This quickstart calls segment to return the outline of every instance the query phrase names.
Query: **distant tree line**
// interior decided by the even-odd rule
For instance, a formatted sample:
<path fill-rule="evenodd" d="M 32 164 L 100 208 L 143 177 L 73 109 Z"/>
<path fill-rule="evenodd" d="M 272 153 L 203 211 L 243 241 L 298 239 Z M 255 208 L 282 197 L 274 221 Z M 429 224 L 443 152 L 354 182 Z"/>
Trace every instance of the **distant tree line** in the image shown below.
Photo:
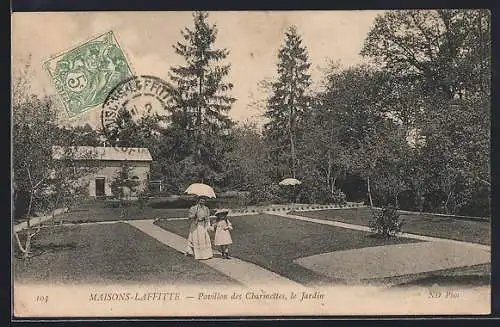
<path fill-rule="evenodd" d="M 321 89 L 312 88 L 307 47 L 296 27 L 288 28 L 278 52 L 277 76 L 271 81 L 262 83 L 267 96 L 259 105 L 266 119 L 262 130 L 252 123 L 236 124 L 228 116 L 235 99 L 230 95 L 233 84 L 229 82 L 228 49 L 216 49 L 217 26 L 209 24 L 207 12 L 194 12 L 194 27 L 184 28 L 181 41 L 173 45 L 174 51 L 185 59 L 185 64 L 171 68 L 167 78 L 170 82 L 168 112 L 148 114 L 135 121 L 125 110 L 119 116 L 120 126 L 107 141 L 109 145 L 147 147 L 155 159 L 150 177 L 163 180 L 169 193 L 181 193 L 191 182 L 204 182 L 222 190 L 249 191 L 252 202 L 282 202 L 284 190 L 277 185 L 282 178 L 293 177 L 303 181 L 299 188 L 298 201 L 320 203 L 340 202 L 346 197 L 349 201 L 364 201 L 374 206 L 392 204 L 404 209 L 485 216 L 490 214 L 490 95 L 491 62 L 490 15 L 487 10 L 402 10 L 387 12 L 378 16 L 366 39 L 361 53 L 369 63 L 343 69 L 333 62 L 325 72 Z M 57 129 L 66 136 L 58 138 L 78 145 L 98 145 L 100 134 L 88 126 L 70 129 Z"/>

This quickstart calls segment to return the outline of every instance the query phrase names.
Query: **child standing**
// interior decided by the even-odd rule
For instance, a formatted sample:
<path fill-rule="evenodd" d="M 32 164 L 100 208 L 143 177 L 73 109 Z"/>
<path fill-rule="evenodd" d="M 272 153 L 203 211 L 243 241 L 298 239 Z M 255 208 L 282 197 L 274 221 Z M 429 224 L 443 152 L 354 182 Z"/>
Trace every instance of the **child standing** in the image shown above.
<path fill-rule="evenodd" d="M 215 213 L 216 220 L 213 226 L 215 233 L 214 245 L 219 246 L 223 259 L 230 259 L 229 254 L 229 245 L 232 244 L 232 240 L 230 232 L 233 228 L 231 222 L 227 219 L 228 211 L 219 211 Z"/>

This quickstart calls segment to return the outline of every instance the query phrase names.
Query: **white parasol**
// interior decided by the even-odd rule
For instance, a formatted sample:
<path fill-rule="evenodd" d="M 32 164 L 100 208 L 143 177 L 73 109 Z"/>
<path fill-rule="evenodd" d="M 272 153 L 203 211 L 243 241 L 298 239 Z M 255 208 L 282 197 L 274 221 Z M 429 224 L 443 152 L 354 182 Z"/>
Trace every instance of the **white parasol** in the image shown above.
<path fill-rule="evenodd" d="M 300 185 L 302 182 L 294 178 L 285 178 L 287 179 L 283 179 L 280 183 L 279 181 L 279 185 L 286 186 L 290 186 Z"/>
<path fill-rule="evenodd" d="M 211 186 L 201 183 L 193 183 L 195 184 L 191 184 L 186 190 L 185 193 L 192 195 L 203 196 L 210 198 L 216 198 L 215 192 Z"/>
<path fill-rule="evenodd" d="M 294 178 L 286 178 L 279 182 L 280 187 L 281 186 L 292 186 L 293 188 L 293 195 L 294 199 L 292 204 L 294 208 L 297 195 L 296 194 L 296 190 L 295 186 L 298 185 L 302 184 L 303 183 L 299 180 Z"/>

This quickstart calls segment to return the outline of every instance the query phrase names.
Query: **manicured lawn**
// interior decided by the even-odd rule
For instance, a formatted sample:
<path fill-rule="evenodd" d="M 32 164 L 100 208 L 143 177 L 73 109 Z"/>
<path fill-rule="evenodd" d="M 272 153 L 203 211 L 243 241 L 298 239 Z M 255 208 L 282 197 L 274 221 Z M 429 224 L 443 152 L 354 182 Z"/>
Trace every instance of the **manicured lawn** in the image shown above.
<path fill-rule="evenodd" d="M 474 221 L 422 214 L 423 215 L 413 214 L 401 214 L 400 217 L 405 221 L 401 231 L 405 232 L 435 237 L 445 238 L 488 245 L 491 245 L 491 227 L 490 222 L 478 221 Z M 304 212 L 293 212 L 293 214 L 306 217 L 336 221 L 367 226 L 371 218 L 371 213 L 369 208 L 353 208 L 355 209 L 327 210 Z"/>
<path fill-rule="evenodd" d="M 217 285 L 237 284 L 233 280 L 200 262 L 188 258 L 125 223 L 93 225 L 78 225 L 79 222 L 112 221 L 128 219 L 181 218 L 187 216 L 187 209 L 175 209 L 129 208 L 128 216 L 120 218 L 121 209 L 98 206 L 86 206 L 64 215 L 62 220 L 76 224 L 57 227 L 54 233 L 50 228 L 43 229 L 34 241 L 33 250 L 37 255 L 27 263 L 18 258 L 14 260 L 15 279 L 21 281 L 45 282 L 90 283 L 130 282 L 194 284 L 207 282 Z M 295 259 L 328 252 L 384 245 L 419 242 L 411 239 L 397 238 L 386 240 L 375 237 L 370 233 L 265 214 L 231 217 L 235 229 L 232 233 L 234 243 L 230 251 L 233 256 L 258 265 L 302 284 L 312 286 L 344 282 L 320 274 L 294 263 Z M 406 224 L 402 227 L 405 232 L 486 244 L 490 244 L 490 224 L 486 222 L 459 220 L 443 217 L 401 214 Z M 489 285 L 491 264 L 451 269 L 421 275 L 401 276 L 388 281 L 409 285 L 446 284 Z M 294 213 L 298 215 L 321 219 L 334 220 L 366 226 L 371 217 L 368 207 L 355 209 L 329 210 Z M 158 225 L 183 237 L 187 236 L 188 220 L 159 220 Z"/>
<path fill-rule="evenodd" d="M 188 284 L 208 283 L 216 285 L 237 285 L 235 281 L 211 268 L 199 262 L 185 257 L 180 253 L 166 246 L 126 223 L 115 224 L 60 226 L 52 233 L 50 228 L 44 229 L 34 238 L 33 251 L 37 254 L 28 263 L 19 258 L 14 258 L 14 276 L 17 281 L 64 283 L 132 283 L 136 282 L 145 283 Z"/>
<path fill-rule="evenodd" d="M 336 281 L 307 269 L 293 262 L 294 259 L 327 252 L 392 244 L 417 242 L 415 240 L 400 238 L 392 238 L 388 240 L 373 237 L 370 233 L 323 225 L 264 214 L 248 216 L 232 217 L 231 221 L 235 227 L 232 233 L 233 243 L 231 250 L 231 254 L 238 258 L 256 264 L 304 285 L 313 285 L 330 284 Z M 160 221 L 156 224 L 186 238 L 188 229 L 188 220 L 176 220 L 174 221 Z"/>

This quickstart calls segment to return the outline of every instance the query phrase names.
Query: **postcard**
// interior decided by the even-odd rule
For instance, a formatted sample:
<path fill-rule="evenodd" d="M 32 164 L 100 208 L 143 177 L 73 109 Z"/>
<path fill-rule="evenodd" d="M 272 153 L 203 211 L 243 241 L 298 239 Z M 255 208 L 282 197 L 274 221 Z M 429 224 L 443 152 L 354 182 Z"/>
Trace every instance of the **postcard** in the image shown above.
<path fill-rule="evenodd" d="M 491 19 L 489 10 L 426 10 L 342 11 L 17 12 L 12 15 L 12 269 L 13 311 L 16 318 L 288 316 L 387 315 L 465 315 L 490 313 L 491 247 L 490 169 Z"/>

